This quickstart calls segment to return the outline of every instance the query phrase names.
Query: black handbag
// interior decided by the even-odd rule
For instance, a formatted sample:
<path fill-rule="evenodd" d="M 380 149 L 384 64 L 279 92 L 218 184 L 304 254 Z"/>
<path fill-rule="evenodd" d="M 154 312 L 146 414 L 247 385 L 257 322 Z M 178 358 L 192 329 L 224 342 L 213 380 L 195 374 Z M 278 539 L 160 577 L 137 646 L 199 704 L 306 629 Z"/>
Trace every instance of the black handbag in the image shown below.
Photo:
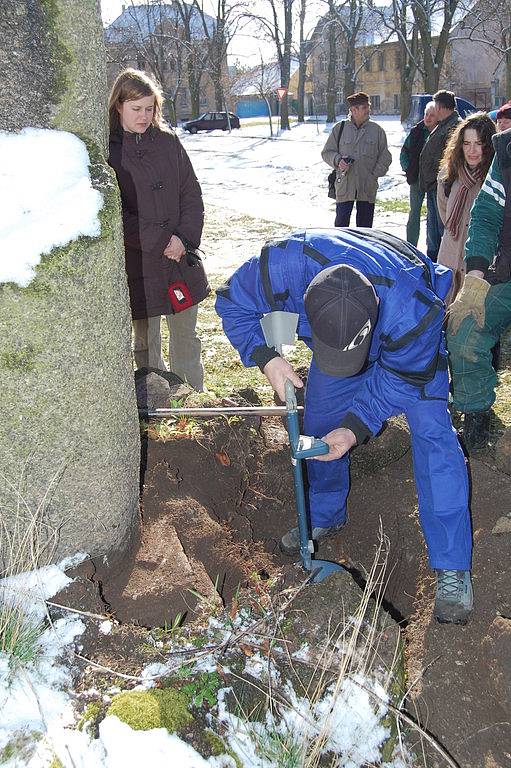
<path fill-rule="evenodd" d="M 327 178 L 328 184 L 328 197 L 335 200 L 336 196 L 335 182 L 336 182 L 337 171 L 334 168 L 329 174 Z M 338 137 L 337 142 L 337 150 L 339 153 L 339 148 L 341 136 L 344 129 L 345 121 L 341 121 L 341 126 Z"/>
<path fill-rule="evenodd" d="M 173 262 L 172 265 L 175 269 L 173 277 L 178 279 L 170 279 L 168 286 L 168 295 L 174 313 L 180 312 L 199 303 L 208 296 L 211 290 L 202 260 L 198 250 L 189 248 L 179 262 Z"/>

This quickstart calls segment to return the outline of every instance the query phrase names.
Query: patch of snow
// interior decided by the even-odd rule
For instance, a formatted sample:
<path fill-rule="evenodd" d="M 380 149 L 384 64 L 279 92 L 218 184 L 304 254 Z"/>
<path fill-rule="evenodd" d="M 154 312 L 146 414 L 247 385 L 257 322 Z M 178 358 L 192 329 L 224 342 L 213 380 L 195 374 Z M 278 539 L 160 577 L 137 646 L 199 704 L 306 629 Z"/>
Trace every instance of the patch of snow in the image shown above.
<path fill-rule="evenodd" d="M 0 227 L 0 282 L 14 282 L 22 286 L 28 285 L 33 276 L 33 269 L 40 261 L 42 254 L 49 253 L 55 246 L 63 246 L 82 235 L 96 238 L 100 233 L 99 211 L 103 203 L 101 194 L 92 187 L 88 166 L 90 161 L 85 144 L 76 136 L 67 132 L 46 129 L 26 128 L 16 134 L 0 132 L 0 208 L 3 212 Z"/>
<path fill-rule="evenodd" d="M 235 764 L 231 757 L 213 758 L 207 760 L 175 734 L 170 734 L 164 728 L 141 731 L 134 730 L 114 716 L 108 716 L 99 724 L 99 738 L 91 740 L 84 732 L 73 731 L 62 729 L 51 734 L 52 747 L 65 768 L 139 768 L 144 765 L 154 768 L 166 768 L 171 765 L 180 768 L 235 768 Z"/>
<path fill-rule="evenodd" d="M 383 688 L 376 682 L 361 676 L 343 679 L 337 688 L 332 684 L 318 701 L 312 702 L 306 698 L 298 697 L 289 681 L 284 687 L 285 698 L 289 703 L 288 707 L 277 706 L 273 712 L 267 711 L 266 723 L 251 722 L 229 712 L 226 703 L 226 695 L 229 689 L 222 689 L 218 694 L 218 719 L 226 729 L 226 737 L 231 747 L 242 757 L 245 768 L 273 768 L 274 764 L 270 750 L 264 749 L 269 734 L 284 743 L 293 744 L 302 750 L 321 735 L 322 741 L 322 753 L 335 752 L 339 757 L 338 768 L 361 768 L 380 759 L 380 748 L 390 731 L 381 725 L 381 718 L 387 713 L 387 696 Z"/>
<path fill-rule="evenodd" d="M 102 622 L 101 622 L 98 628 L 100 633 L 104 635 L 107 635 L 111 633 L 113 626 L 113 622 L 110 620 L 106 620 Z"/>
<path fill-rule="evenodd" d="M 309 643 L 304 642 L 297 651 L 293 652 L 292 657 L 297 660 L 306 661 L 310 661 L 310 647 Z"/>

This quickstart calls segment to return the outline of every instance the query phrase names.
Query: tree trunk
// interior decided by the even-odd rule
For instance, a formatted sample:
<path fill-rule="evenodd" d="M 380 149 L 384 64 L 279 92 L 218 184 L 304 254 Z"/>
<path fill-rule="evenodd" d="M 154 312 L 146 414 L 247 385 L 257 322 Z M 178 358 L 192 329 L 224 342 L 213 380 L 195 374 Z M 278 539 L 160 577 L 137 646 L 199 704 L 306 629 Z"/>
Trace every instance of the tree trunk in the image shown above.
<path fill-rule="evenodd" d="M 346 41 L 345 69 L 344 74 L 344 101 L 346 97 L 352 94 L 356 91 L 356 86 L 354 70 L 355 52 L 355 38 Z"/>
<path fill-rule="evenodd" d="M 187 61 L 188 75 L 188 85 L 190 93 L 190 97 L 192 117 L 195 118 L 199 116 L 200 112 L 200 79 L 197 75 L 196 67 L 193 56 L 190 56 Z"/>
<path fill-rule="evenodd" d="M 336 119 L 335 102 L 336 68 L 336 32 L 335 25 L 331 22 L 329 26 L 328 35 L 328 64 L 326 97 L 327 107 L 327 114 L 326 123 L 334 123 Z"/>
<path fill-rule="evenodd" d="M 0 129 L 15 133 L 28 126 L 67 131 L 83 139 L 89 154 L 92 185 L 102 195 L 103 207 L 99 214 L 101 229 L 99 236 L 77 238 L 43 256 L 28 285 L 22 287 L 13 281 L 0 285 L 0 324 L 2 331 L 0 370 L 4 408 L 0 422 L 0 487 L 2 523 L 11 531 L 19 496 L 33 513 L 51 489 L 44 503 L 44 523 L 60 532 L 54 559 L 80 551 L 107 557 L 121 556 L 137 531 L 140 444 L 130 347 L 131 328 L 118 192 L 111 169 L 107 166 L 106 61 L 98 2 L 91 0 L 3 0 L 0 22 L 0 45 L 3 81 L 0 97 Z"/>
<path fill-rule="evenodd" d="M 303 123 L 305 116 L 305 84 L 307 64 L 306 51 L 306 47 L 304 35 L 304 28 L 307 4 L 307 0 L 301 0 L 299 18 L 299 65 L 298 82 L 297 105 L 297 115 L 298 123 Z"/>

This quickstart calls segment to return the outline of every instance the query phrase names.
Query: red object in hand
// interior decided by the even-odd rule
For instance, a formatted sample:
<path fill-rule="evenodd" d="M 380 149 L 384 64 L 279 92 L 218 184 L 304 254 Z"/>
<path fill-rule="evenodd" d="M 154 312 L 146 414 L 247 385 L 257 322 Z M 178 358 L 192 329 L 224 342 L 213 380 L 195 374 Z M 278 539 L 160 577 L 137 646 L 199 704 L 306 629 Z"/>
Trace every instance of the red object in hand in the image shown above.
<path fill-rule="evenodd" d="M 177 313 L 193 306 L 193 301 L 188 286 L 182 281 L 176 281 L 168 285 L 168 294 L 173 310 Z"/>

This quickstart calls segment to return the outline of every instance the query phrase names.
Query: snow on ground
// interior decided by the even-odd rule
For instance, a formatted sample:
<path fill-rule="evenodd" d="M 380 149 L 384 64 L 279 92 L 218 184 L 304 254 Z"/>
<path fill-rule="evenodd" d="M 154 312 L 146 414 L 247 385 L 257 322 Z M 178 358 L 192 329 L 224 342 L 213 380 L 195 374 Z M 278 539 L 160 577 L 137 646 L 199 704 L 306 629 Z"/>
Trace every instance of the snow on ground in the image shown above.
<path fill-rule="evenodd" d="M 332 128 L 331 124 L 319 123 L 294 124 L 291 130 L 283 132 L 273 139 L 269 137 L 269 126 L 267 122 L 255 125 L 242 121 L 242 128 L 229 133 L 221 131 L 203 132 L 193 135 L 180 131 L 179 135 L 190 157 L 202 187 L 208 217 L 208 205 L 214 205 L 231 211 L 281 223 L 294 228 L 334 226 L 335 203 L 327 197 L 327 176 L 330 170 L 321 157 L 321 151 Z M 392 157 L 392 164 L 387 175 L 380 180 L 378 200 L 408 199 L 409 189 L 399 163 L 399 153 L 406 134 L 397 116 L 379 116 L 374 118 L 385 130 Z M 381 211 L 377 207 L 374 226 L 404 237 L 407 214 Z M 425 224 L 421 232 L 419 247 L 425 248 Z M 208 261 L 208 267 L 214 271 L 217 265 Z M 355 226 L 355 211 L 352 216 L 352 225 Z"/>
<path fill-rule="evenodd" d="M 0 209 L 3 213 L 0 228 L 0 282 L 15 282 L 24 287 L 33 278 L 33 267 L 39 263 L 42 254 L 49 253 L 55 246 L 63 246 L 81 235 L 98 236 L 100 232 L 98 213 L 102 206 L 101 194 L 92 188 L 89 172 L 89 157 L 85 144 L 73 134 L 62 131 L 26 128 L 16 134 L 0 132 Z"/>
<path fill-rule="evenodd" d="M 39 656 L 31 662 L 15 665 L 5 653 L 0 653 L 0 754 L 5 768 L 50 768 L 58 758 L 63 768 L 155 768 L 237 768 L 234 759 L 226 754 L 205 759 L 183 740 L 161 727 L 145 731 L 134 730 L 114 716 L 106 716 L 99 725 L 98 738 L 93 738 L 84 730 L 77 729 L 77 714 L 73 706 L 76 696 L 73 687 L 74 648 L 85 627 L 81 618 L 72 614 L 52 622 L 39 638 Z M 388 710 L 386 692 L 376 680 L 359 675 L 331 686 L 313 702 L 298 696 L 289 682 L 281 683 L 277 671 L 269 671 L 274 686 L 281 687 L 289 706 L 279 712 L 268 712 L 266 723 L 253 723 L 229 712 L 226 703 L 227 688 L 218 691 L 218 708 L 211 721 L 223 725 L 225 739 L 242 759 L 244 768 L 277 768 L 283 745 L 290 745 L 301 754 L 307 745 L 321 737 L 321 751 L 333 750 L 339 754 L 339 768 L 361 768 L 369 761 L 378 761 L 381 745 L 388 734 L 388 727 L 381 724 Z M 25 606 L 31 618 L 40 622 L 46 615 L 45 601 L 70 582 L 64 570 L 76 564 L 85 556 L 80 555 L 61 563 L 0 581 L 1 600 Z M 6 751 L 10 745 L 33 739 L 36 750 L 28 757 Z M 271 666 L 267 659 L 256 668 L 249 658 L 246 671 L 264 680 L 263 668 Z M 216 669 L 215 657 L 206 651 L 197 669 Z M 401 758 L 397 757 L 385 768 L 402 768 Z M 161 674 L 168 673 L 167 666 L 159 664 Z M 140 688 L 155 685 L 148 678 Z M 104 624 L 98 620 L 98 631 L 105 630 Z M 155 674 L 154 663 L 145 672 Z M 245 620 L 241 613 L 236 618 L 240 623 Z"/>

